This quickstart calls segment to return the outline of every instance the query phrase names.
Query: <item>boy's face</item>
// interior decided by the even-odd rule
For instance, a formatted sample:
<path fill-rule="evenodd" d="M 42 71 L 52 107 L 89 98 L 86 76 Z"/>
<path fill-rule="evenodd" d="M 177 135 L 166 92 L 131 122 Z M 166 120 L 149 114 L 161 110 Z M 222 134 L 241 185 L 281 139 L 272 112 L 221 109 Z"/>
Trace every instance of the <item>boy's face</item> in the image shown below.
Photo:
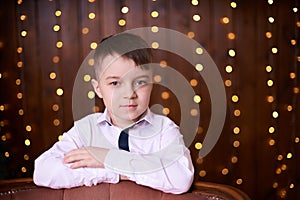
<path fill-rule="evenodd" d="M 92 83 L 95 91 L 98 96 L 103 99 L 103 101 L 111 117 L 112 123 L 117 126 L 124 128 L 128 126 L 134 122 L 138 121 L 148 108 L 151 94 L 152 86 L 152 77 L 151 70 L 147 70 L 136 66 L 135 62 L 131 59 L 124 57 L 119 57 L 109 64 L 109 62 L 117 56 L 107 56 L 111 58 L 103 60 L 105 61 L 102 64 L 104 67 L 98 81 L 93 80 Z"/>

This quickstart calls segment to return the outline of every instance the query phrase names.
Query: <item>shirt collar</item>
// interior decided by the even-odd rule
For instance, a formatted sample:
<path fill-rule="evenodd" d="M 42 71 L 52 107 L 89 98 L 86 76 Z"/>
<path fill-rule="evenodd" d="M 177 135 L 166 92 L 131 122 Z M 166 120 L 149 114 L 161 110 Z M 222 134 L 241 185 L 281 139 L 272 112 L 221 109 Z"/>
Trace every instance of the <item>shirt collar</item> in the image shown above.
<path fill-rule="evenodd" d="M 99 115 L 97 119 L 97 123 L 102 123 L 106 122 L 109 126 L 112 126 L 112 123 L 108 112 L 106 108 L 105 109 L 102 115 Z M 139 124 L 143 122 L 144 121 L 145 121 L 150 124 L 152 124 L 153 120 L 153 114 L 150 110 L 149 107 L 146 111 L 145 115 L 142 118 L 133 124 Z"/>

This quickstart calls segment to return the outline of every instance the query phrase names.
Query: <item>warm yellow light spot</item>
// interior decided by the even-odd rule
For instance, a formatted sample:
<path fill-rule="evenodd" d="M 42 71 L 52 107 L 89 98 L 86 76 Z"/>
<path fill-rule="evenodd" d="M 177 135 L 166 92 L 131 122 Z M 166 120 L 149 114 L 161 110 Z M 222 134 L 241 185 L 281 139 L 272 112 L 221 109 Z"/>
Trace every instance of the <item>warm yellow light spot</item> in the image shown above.
<path fill-rule="evenodd" d="M 237 95 L 233 95 L 231 99 L 233 100 L 231 101 L 235 103 L 239 101 L 239 97 Z"/>
<path fill-rule="evenodd" d="M 235 134 L 239 134 L 240 132 L 240 128 L 238 127 L 234 127 L 233 132 Z"/>
<path fill-rule="evenodd" d="M 85 27 L 83 28 L 82 29 L 82 34 L 86 35 L 87 34 L 89 33 L 89 28 Z"/>
<path fill-rule="evenodd" d="M 23 1 L 21 0 L 17 0 L 17 4 L 19 5 L 23 3 Z"/>
<path fill-rule="evenodd" d="M 56 78 L 56 73 L 55 72 L 51 72 L 49 75 L 49 78 L 53 80 Z"/>
<path fill-rule="evenodd" d="M 228 73 L 231 73 L 233 70 L 232 66 L 228 65 L 225 67 L 225 71 Z"/>
<path fill-rule="evenodd" d="M 201 101 L 201 97 L 199 95 L 195 95 L 193 99 L 195 103 L 200 103 Z"/>
<path fill-rule="evenodd" d="M 195 33 L 191 31 L 187 33 L 187 36 L 192 39 L 193 38 L 195 37 Z"/>
<path fill-rule="evenodd" d="M 280 161 L 284 158 L 283 157 L 282 155 L 278 155 L 277 158 L 278 161 Z"/>
<path fill-rule="evenodd" d="M 275 172 L 278 176 L 279 173 L 280 175 L 282 171 L 281 168 L 277 168 Z"/>
<path fill-rule="evenodd" d="M 202 143 L 198 142 L 195 144 L 195 148 L 198 150 L 200 150 L 202 147 Z"/>
<path fill-rule="evenodd" d="M 5 142 L 7 139 L 6 135 L 2 135 L 1 138 L 1 140 Z"/>
<path fill-rule="evenodd" d="M 152 42 L 151 46 L 152 46 L 153 49 L 158 49 L 159 47 L 159 43 L 157 42 Z"/>
<path fill-rule="evenodd" d="M 22 93 L 17 93 L 17 97 L 18 99 L 22 99 L 23 95 Z"/>
<path fill-rule="evenodd" d="M 166 107 L 162 109 L 162 113 L 165 115 L 168 115 L 170 113 L 170 109 Z"/>
<path fill-rule="evenodd" d="M 273 86 L 274 83 L 273 80 L 267 80 L 267 84 L 269 87 Z"/>
<path fill-rule="evenodd" d="M 155 75 L 153 78 L 154 82 L 158 83 L 161 82 L 162 78 L 160 75 Z"/>
<path fill-rule="evenodd" d="M 198 81 L 195 79 L 191 79 L 190 81 L 190 85 L 194 87 L 198 85 Z"/>
<path fill-rule="evenodd" d="M 279 117 L 279 113 L 277 111 L 273 111 L 272 114 L 273 119 L 274 118 L 278 118 Z"/>
<path fill-rule="evenodd" d="M 233 146 L 236 148 L 240 146 L 240 142 L 236 140 L 236 141 L 233 142 Z"/>
<path fill-rule="evenodd" d="M 22 37 L 26 37 L 27 35 L 27 31 L 23 30 L 22 32 L 21 30 L 21 35 Z"/>
<path fill-rule="evenodd" d="M 152 26 L 151 29 L 151 30 L 153 33 L 157 33 L 159 30 L 160 29 L 156 26 Z"/>
<path fill-rule="evenodd" d="M 26 146 L 30 146 L 30 142 L 31 143 L 29 139 L 26 139 L 24 142 Z"/>
<path fill-rule="evenodd" d="M 271 72 L 272 70 L 272 68 L 269 64 L 267 67 L 266 65 L 266 70 L 267 72 Z"/>
<path fill-rule="evenodd" d="M 283 172 L 284 171 L 287 169 L 287 165 L 286 164 L 282 164 L 281 168 Z"/>
<path fill-rule="evenodd" d="M 53 27 L 53 31 L 58 32 L 60 30 L 60 26 L 58 25 L 54 25 Z"/>
<path fill-rule="evenodd" d="M 200 21 L 201 19 L 200 15 L 196 14 L 193 15 L 193 20 L 196 22 Z"/>
<path fill-rule="evenodd" d="M 89 74 L 85 74 L 87 75 L 84 75 L 83 79 L 85 82 L 89 82 L 91 80 L 91 76 Z"/>
<path fill-rule="evenodd" d="M 17 62 L 17 66 L 18 68 L 22 68 L 23 67 L 23 63 L 24 62 L 21 61 Z"/>
<path fill-rule="evenodd" d="M 96 49 L 97 47 L 97 43 L 96 42 L 92 42 L 90 45 L 91 50 L 92 49 Z"/>
<path fill-rule="evenodd" d="M 23 109 L 19 109 L 18 112 L 18 113 L 20 116 L 24 115 L 24 110 Z"/>
<path fill-rule="evenodd" d="M 151 17 L 156 18 L 160 15 L 159 14 L 157 11 L 152 11 L 151 13 Z"/>
<path fill-rule="evenodd" d="M 125 26 L 126 24 L 126 20 L 124 19 L 120 19 L 118 22 L 119 26 Z"/>
<path fill-rule="evenodd" d="M 291 41 L 291 45 L 293 45 L 293 46 L 297 44 L 295 43 L 297 43 L 295 39 L 292 39 Z"/>
<path fill-rule="evenodd" d="M 29 155 L 26 154 L 23 156 L 24 160 L 29 160 Z"/>
<path fill-rule="evenodd" d="M 61 41 L 57 41 L 56 46 L 58 48 L 62 48 L 63 46 L 63 42 Z"/>
<path fill-rule="evenodd" d="M 269 17 L 268 19 L 269 23 L 274 23 L 275 19 L 273 17 Z"/>
<path fill-rule="evenodd" d="M 192 5 L 197 6 L 199 4 L 198 0 L 192 0 L 191 3 Z"/>
<path fill-rule="evenodd" d="M 160 66 L 162 67 L 166 67 L 167 65 L 167 61 L 163 60 L 160 61 Z"/>
<path fill-rule="evenodd" d="M 96 16 L 95 13 L 91 12 L 90 14 L 89 12 L 88 18 L 92 20 L 95 19 Z"/>
<path fill-rule="evenodd" d="M 11 156 L 10 155 L 9 152 L 5 152 L 4 154 L 6 158 L 7 156 L 7 158 Z"/>
<path fill-rule="evenodd" d="M 231 40 L 234 40 L 236 37 L 234 33 L 231 32 L 227 34 L 227 38 Z"/>
<path fill-rule="evenodd" d="M 237 7 L 237 3 L 235 2 L 231 2 L 230 5 L 232 8 L 236 8 Z"/>
<path fill-rule="evenodd" d="M 276 145 L 275 144 L 275 140 L 274 139 L 270 139 L 269 141 L 269 145 L 272 146 Z"/>
<path fill-rule="evenodd" d="M 227 168 L 223 168 L 221 173 L 223 174 L 221 175 L 226 175 L 230 172 L 229 171 Z"/>
<path fill-rule="evenodd" d="M 269 32 L 266 32 L 265 36 L 267 36 L 265 37 L 269 39 L 272 38 L 272 33 L 268 31 Z"/>
<path fill-rule="evenodd" d="M 100 107 L 98 106 L 94 106 L 93 108 L 93 112 L 100 112 Z"/>
<path fill-rule="evenodd" d="M 169 99 L 170 95 L 169 92 L 162 92 L 161 94 L 161 98 L 164 99 L 164 100 Z"/>
<path fill-rule="evenodd" d="M 287 111 L 289 111 L 289 112 L 293 110 L 293 109 L 292 105 L 287 105 L 287 109 L 286 107 Z"/>
<path fill-rule="evenodd" d="M 193 116 L 197 116 L 198 114 L 198 110 L 196 109 L 191 109 L 190 113 L 192 117 Z"/>
<path fill-rule="evenodd" d="M 240 178 L 236 180 L 236 184 L 241 185 L 243 182 L 244 181 Z"/>
<path fill-rule="evenodd" d="M 54 127 L 55 126 L 59 126 L 60 124 L 60 120 L 58 119 L 54 119 L 53 122 Z"/>
<path fill-rule="evenodd" d="M 293 158 L 291 157 L 293 156 L 292 153 L 288 153 L 286 157 L 287 157 L 287 159 Z"/>
<path fill-rule="evenodd" d="M 63 90 L 62 88 L 58 88 L 56 91 L 56 93 L 58 96 L 62 96 L 64 91 Z"/>
<path fill-rule="evenodd" d="M 195 69 L 200 72 L 201 71 L 203 71 L 203 67 L 204 68 L 202 64 L 199 63 L 195 65 Z"/>
<path fill-rule="evenodd" d="M 204 161 L 204 159 L 199 157 L 196 159 L 197 164 L 202 164 Z"/>
<path fill-rule="evenodd" d="M 203 54 L 203 49 L 201 47 L 197 47 L 199 48 L 196 48 L 196 53 L 199 55 Z"/>
<path fill-rule="evenodd" d="M 5 106 L 4 105 L 0 105 L 0 111 L 4 111 L 5 110 Z"/>
<path fill-rule="evenodd" d="M 52 59 L 53 64 L 54 63 L 58 63 L 60 61 L 60 57 L 58 56 L 54 56 Z"/>
<path fill-rule="evenodd" d="M 204 170 L 200 170 L 199 175 L 201 177 L 205 177 L 206 175 L 206 171 Z"/>
<path fill-rule="evenodd" d="M 290 74 L 290 79 L 295 79 L 296 77 L 296 73 L 292 72 Z"/>
<path fill-rule="evenodd" d="M 235 57 L 236 53 L 235 50 L 231 49 L 228 51 L 229 56 L 231 57 Z"/>
<path fill-rule="evenodd" d="M 297 27 L 300 27 L 300 21 L 297 21 L 296 24 Z"/>
<path fill-rule="evenodd" d="M 22 47 L 18 47 L 17 49 L 17 53 L 21 54 L 23 50 L 23 48 Z"/>
<path fill-rule="evenodd" d="M 20 16 L 20 20 L 22 21 L 26 20 L 27 16 L 23 14 Z"/>
<path fill-rule="evenodd" d="M 267 102 L 272 103 L 274 101 L 274 97 L 272 96 L 267 96 Z"/>
<path fill-rule="evenodd" d="M 273 188 L 277 188 L 278 187 L 278 183 L 276 182 L 274 182 L 272 186 Z"/>
<path fill-rule="evenodd" d="M 292 9 L 294 13 L 297 13 L 298 12 L 298 8 L 296 7 L 295 7 Z"/>
<path fill-rule="evenodd" d="M 226 85 L 224 86 L 230 87 L 232 84 L 231 80 L 225 80 L 224 84 Z"/>
<path fill-rule="evenodd" d="M 274 47 L 273 46 L 271 50 L 273 54 L 279 53 L 278 52 L 278 48 Z"/>
<path fill-rule="evenodd" d="M 16 79 L 15 83 L 17 84 L 15 85 L 21 85 L 21 80 L 20 79 Z M 1 74 L 0 77 L 1 79 Z"/>
<path fill-rule="evenodd" d="M 295 186 L 292 182 L 289 187 L 291 189 L 293 189 Z"/>
<path fill-rule="evenodd" d="M 237 110 L 234 110 L 234 115 L 237 117 L 241 115 L 241 111 L 239 109 L 235 109 Z"/>
<path fill-rule="evenodd" d="M 275 131 L 275 129 L 272 125 L 271 128 L 270 126 L 268 130 L 270 134 L 273 134 Z"/>
<path fill-rule="evenodd" d="M 95 95 L 95 92 L 93 91 L 89 91 L 88 94 L 88 98 L 90 99 L 94 99 Z"/>
<path fill-rule="evenodd" d="M 32 131 L 32 127 L 29 125 L 28 124 L 25 128 L 27 132 L 28 130 L 28 132 Z"/>
<path fill-rule="evenodd" d="M 22 167 L 21 170 L 23 173 L 26 173 L 27 171 L 26 167 Z"/>
<path fill-rule="evenodd" d="M 298 87 L 294 87 L 293 89 L 293 93 L 296 94 L 300 93 L 299 92 L 299 88 Z"/>
<path fill-rule="evenodd" d="M 121 11 L 123 14 L 127 14 L 129 12 L 129 8 L 127 6 L 123 6 L 121 9 Z"/>
<path fill-rule="evenodd" d="M 58 111 L 59 109 L 59 105 L 58 104 L 54 104 L 53 106 L 52 104 L 52 110 L 54 111 Z"/>
<path fill-rule="evenodd" d="M 58 137 L 58 141 L 62 140 L 62 137 L 64 136 L 60 135 Z"/>
<path fill-rule="evenodd" d="M 299 137 L 295 137 L 294 141 L 295 143 L 299 143 L 300 139 Z"/>
<path fill-rule="evenodd" d="M 56 10 L 55 12 L 55 16 L 58 17 L 60 17 L 62 13 L 60 10 Z"/>
<path fill-rule="evenodd" d="M 89 59 L 88 62 L 89 66 L 94 66 L 94 64 L 95 60 L 93 59 Z"/>
<path fill-rule="evenodd" d="M 228 24 L 230 21 L 231 20 L 227 17 L 223 17 L 221 20 L 221 23 L 226 24 Z"/>

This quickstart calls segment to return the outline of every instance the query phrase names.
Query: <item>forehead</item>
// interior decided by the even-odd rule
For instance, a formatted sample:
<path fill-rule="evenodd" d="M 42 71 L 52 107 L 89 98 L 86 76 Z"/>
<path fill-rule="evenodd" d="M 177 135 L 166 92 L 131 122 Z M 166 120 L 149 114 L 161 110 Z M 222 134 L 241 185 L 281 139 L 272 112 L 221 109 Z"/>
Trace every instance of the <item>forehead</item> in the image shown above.
<path fill-rule="evenodd" d="M 126 57 L 124 57 L 117 55 L 109 55 L 104 58 L 101 64 L 101 72 L 99 78 L 101 79 L 105 79 L 109 77 L 126 78 L 134 78 L 138 76 L 151 76 L 151 70 L 147 69 L 145 69 L 141 66 L 137 66 L 135 62 L 131 59 Z"/>

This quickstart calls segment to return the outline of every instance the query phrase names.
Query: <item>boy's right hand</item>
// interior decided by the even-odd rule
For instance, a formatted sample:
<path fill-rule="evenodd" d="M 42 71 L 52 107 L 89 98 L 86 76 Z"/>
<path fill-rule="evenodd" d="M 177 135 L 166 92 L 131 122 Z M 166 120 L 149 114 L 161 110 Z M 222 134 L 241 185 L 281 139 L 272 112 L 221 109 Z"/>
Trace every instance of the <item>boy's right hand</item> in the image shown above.
<path fill-rule="evenodd" d="M 96 147 L 87 147 L 83 148 L 75 149 L 67 153 L 64 158 L 64 164 L 71 164 L 70 168 L 74 169 L 83 167 L 98 168 L 104 168 L 104 161 L 109 149 L 102 148 Z"/>

